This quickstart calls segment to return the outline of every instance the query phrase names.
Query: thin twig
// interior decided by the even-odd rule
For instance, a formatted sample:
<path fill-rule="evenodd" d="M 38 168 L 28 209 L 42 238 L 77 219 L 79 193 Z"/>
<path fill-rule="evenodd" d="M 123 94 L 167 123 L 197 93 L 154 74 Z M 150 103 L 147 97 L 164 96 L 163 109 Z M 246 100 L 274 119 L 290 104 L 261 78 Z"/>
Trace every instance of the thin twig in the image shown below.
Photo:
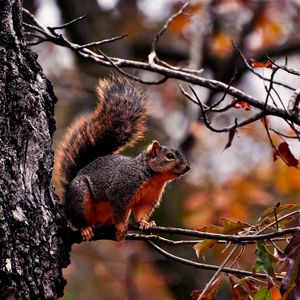
<path fill-rule="evenodd" d="M 158 85 L 164 82 L 169 78 L 165 76 L 161 79 L 157 81 L 145 81 L 141 79 L 126 72 L 117 65 L 102 51 L 101 52 L 99 48 L 98 50 L 100 53 L 102 55 L 111 63 L 113 67 L 115 67 L 117 71 L 121 73 L 123 75 L 133 80 L 144 84 L 153 85 Z"/>
<path fill-rule="evenodd" d="M 192 73 L 181 70 L 177 70 L 161 65 L 123 59 L 115 57 L 109 57 L 110 62 L 102 55 L 100 55 L 86 48 L 78 50 L 81 46 L 71 42 L 62 35 L 49 33 L 45 29 L 44 33 L 39 27 L 32 25 L 31 29 L 38 30 L 47 38 L 47 40 L 61 46 L 66 47 L 72 50 L 81 57 L 108 67 L 117 66 L 120 68 L 132 68 L 140 70 L 145 70 L 163 75 L 164 77 L 177 79 L 197 85 L 202 86 L 217 92 L 226 92 L 235 98 L 245 102 L 254 107 L 260 110 L 264 110 L 264 102 L 259 100 L 252 96 L 247 94 L 236 88 L 232 87 L 228 88 L 228 85 L 216 80 L 208 79 L 199 76 Z M 300 114 L 293 112 L 287 114 L 283 109 L 282 109 L 267 105 L 264 112 L 265 115 L 271 115 L 286 119 L 291 121 L 300 126 Z M 114 65 L 111 64 L 112 61 Z"/>
<path fill-rule="evenodd" d="M 226 91 L 224 93 L 220 100 L 215 103 L 211 105 L 209 110 L 211 111 L 212 109 L 216 107 L 223 102 L 225 98 L 228 93 L 229 88 L 233 85 L 232 84 L 235 80 L 237 73 L 237 72 L 235 69 L 233 75 L 231 78 L 229 84 L 228 82 L 228 87 Z"/>
<path fill-rule="evenodd" d="M 75 49 L 80 50 L 86 48 L 94 47 L 110 43 L 118 40 L 123 39 L 123 38 L 128 36 L 128 34 L 122 34 L 124 35 L 117 36 L 112 38 L 106 39 L 99 41 L 88 43 L 80 46 Z"/>
<path fill-rule="evenodd" d="M 279 230 L 279 231 L 263 234 L 243 235 L 234 235 L 220 234 L 204 232 L 194 230 L 179 228 L 169 227 L 165 227 L 155 226 L 157 227 L 152 227 L 148 229 L 143 230 L 143 232 L 160 233 L 176 234 L 180 235 L 200 238 L 205 239 L 220 240 L 224 240 L 239 243 L 251 241 L 262 240 L 266 240 L 282 236 L 289 234 L 292 234 L 300 230 L 300 227 L 293 227 Z"/>
<path fill-rule="evenodd" d="M 201 112 L 203 117 L 203 121 L 206 127 L 210 129 L 211 131 L 216 132 L 230 132 L 230 131 L 240 127 L 242 127 L 249 124 L 254 122 L 260 119 L 264 116 L 264 112 L 260 112 L 247 119 L 243 121 L 239 122 L 238 122 L 236 118 L 235 121 L 234 125 L 228 127 L 218 128 L 213 127 L 210 122 L 207 118 L 205 109 L 204 108 L 202 103 L 197 94 L 191 85 L 189 85 L 189 86 L 197 100 L 197 101 L 198 102 L 194 101 L 193 102 L 198 104 L 201 110 Z"/>
<path fill-rule="evenodd" d="M 154 38 L 152 44 L 150 56 L 152 52 L 153 54 L 154 52 L 154 59 L 156 56 L 156 47 L 160 37 L 161 37 L 168 28 L 169 26 L 174 20 L 177 16 L 181 15 L 189 4 L 189 1 L 187 1 L 187 2 L 183 4 L 179 10 L 177 12 L 170 16 L 161 29 Z"/>
<path fill-rule="evenodd" d="M 217 271 L 219 268 L 219 266 L 207 264 L 200 263 L 185 259 L 174 255 L 168 252 L 161 248 L 153 242 L 151 241 L 147 241 L 148 244 L 158 252 L 167 258 L 174 261 L 179 262 L 186 265 L 207 270 Z M 238 275 L 255 277 L 260 278 L 267 278 L 268 276 L 267 274 L 259 273 L 253 274 L 252 272 L 225 267 L 221 271 L 230 274 L 234 274 Z M 277 281 L 278 280 L 282 280 L 284 278 L 281 276 L 276 276 Z"/>
<path fill-rule="evenodd" d="M 197 300 L 201 300 L 209 288 L 217 278 L 224 268 L 233 255 L 236 251 L 238 249 L 239 245 L 237 245 L 239 244 L 235 245 L 229 254 L 220 266 L 219 268 L 214 274 L 210 280 L 206 285 L 205 287 L 197 299 Z"/>
<path fill-rule="evenodd" d="M 276 220 L 267 225 L 256 233 L 253 235 L 259 235 L 263 233 L 265 231 L 269 229 L 274 225 L 276 224 Z M 300 210 L 295 210 L 297 211 L 294 211 L 283 216 L 279 218 L 278 218 L 277 222 L 279 222 L 283 220 L 292 216 L 300 213 Z"/>
<path fill-rule="evenodd" d="M 59 30 L 63 29 L 75 23 L 84 19 L 89 15 L 87 14 L 83 14 L 85 15 L 79 16 L 79 17 L 72 20 L 64 24 L 57 26 L 47 27 L 48 29 L 52 31 Z"/>
<path fill-rule="evenodd" d="M 259 78 L 265 81 L 270 81 L 270 79 L 266 78 L 254 70 L 253 68 L 248 62 L 241 50 L 236 46 L 234 42 L 232 42 L 234 48 L 236 49 L 243 60 L 248 70 Z M 281 82 L 274 81 L 274 84 L 279 85 L 291 90 L 295 90 L 296 89 L 292 87 Z"/>
<path fill-rule="evenodd" d="M 37 27 L 44 31 L 46 31 L 46 28 L 36 19 L 34 15 L 30 13 L 27 9 L 23 8 L 23 11 L 30 19 Z M 24 25 L 24 22 L 23 23 Z"/>
<path fill-rule="evenodd" d="M 268 59 L 270 61 L 277 67 L 291 74 L 298 76 L 300 76 L 300 71 L 297 70 L 289 67 L 280 65 L 278 64 L 272 59 L 268 56 L 266 56 Z"/>

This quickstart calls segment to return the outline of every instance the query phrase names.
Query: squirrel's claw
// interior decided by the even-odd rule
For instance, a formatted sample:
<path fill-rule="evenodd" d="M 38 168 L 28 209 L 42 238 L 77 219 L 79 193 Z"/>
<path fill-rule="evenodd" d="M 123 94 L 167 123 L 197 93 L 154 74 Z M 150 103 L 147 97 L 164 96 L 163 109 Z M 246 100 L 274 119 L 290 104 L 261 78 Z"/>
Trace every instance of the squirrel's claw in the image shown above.
<path fill-rule="evenodd" d="M 127 226 L 126 226 L 122 223 L 116 225 L 116 232 L 115 237 L 116 235 L 116 241 L 120 242 L 124 240 L 127 234 L 128 230 Z"/>
<path fill-rule="evenodd" d="M 139 229 L 142 230 L 147 229 L 152 227 L 156 226 L 156 225 L 155 221 L 152 221 L 148 222 L 144 220 L 142 220 L 141 222 L 140 220 Z"/>
<path fill-rule="evenodd" d="M 117 231 L 116 234 L 116 241 L 117 241 L 119 242 L 124 241 L 125 238 L 127 234 L 127 231 Z"/>
<path fill-rule="evenodd" d="M 86 227 L 80 228 L 81 233 L 82 235 L 82 239 L 85 241 L 89 241 L 93 238 L 94 234 L 92 228 L 93 227 L 88 226 Z"/>

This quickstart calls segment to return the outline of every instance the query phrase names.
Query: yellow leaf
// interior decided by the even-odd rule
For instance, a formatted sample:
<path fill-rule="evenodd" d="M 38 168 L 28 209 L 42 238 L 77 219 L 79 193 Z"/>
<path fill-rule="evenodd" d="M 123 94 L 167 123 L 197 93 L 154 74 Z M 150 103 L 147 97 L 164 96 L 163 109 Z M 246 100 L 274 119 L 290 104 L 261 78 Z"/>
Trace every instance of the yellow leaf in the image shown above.
<path fill-rule="evenodd" d="M 223 224 L 223 226 L 211 225 L 206 225 L 198 229 L 199 231 L 206 232 L 222 234 L 234 234 L 238 232 L 242 229 L 246 228 L 251 226 L 249 224 L 238 221 L 233 221 L 229 219 L 222 217 L 224 218 L 220 218 L 220 220 Z M 204 256 L 207 250 L 217 244 L 217 240 L 216 240 L 207 239 L 200 242 L 193 246 L 194 251 L 195 250 L 197 257 Z"/>
<path fill-rule="evenodd" d="M 258 221 L 259 221 L 264 218 L 270 215 L 274 215 L 274 210 L 275 208 L 273 207 L 269 207 L 271 208 L 267 208 L 261 215 Z M 295 204 L 285 204 L 283 205 L 282 205 L 278 207 L 276 207 L 276 212 L 277 212 L 293 208 L 295 207 Z"/>

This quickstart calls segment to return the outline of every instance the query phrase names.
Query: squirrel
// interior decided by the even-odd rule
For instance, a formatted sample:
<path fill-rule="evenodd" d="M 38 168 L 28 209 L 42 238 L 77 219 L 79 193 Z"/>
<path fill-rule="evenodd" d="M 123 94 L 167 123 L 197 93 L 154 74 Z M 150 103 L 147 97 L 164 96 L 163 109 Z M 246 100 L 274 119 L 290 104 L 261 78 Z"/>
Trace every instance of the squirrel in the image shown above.
<path fill-rule="evenodd" d="M 116 241 L 123 241 L 127 233 L 129 218 L 131 214 L 142 229 L 155 226 L 155 222 L 148 222 L 154 208 L 158 206 L 165 187 L 168 182 L 186 173 L 190 168 L 188 161 L 180 151 L 161 145 L 158 141 L 154 141 L 140 154 L 135 157 L 130 157 L 118 154 L 124 148 L 132 145 L 143 136 L 145 129 L 145 123 L 148 113 L 148 106 L 144 94 L 138 88 L 123 77 L 113 77 L 109 79 L 100 80 L 97 87 L 98 103 L 95 111 L 79 118 L 67 131 L 56 156 L 56 164 L 59 180 L 60 189 L 62 190 L 61 201 L 64 207 L 64 213 L 71 227 L 80 229 L 83 240 L 91 240 L 94 236 L 92 227 L 99 224 L 113 224 L 116 229 Z"/>

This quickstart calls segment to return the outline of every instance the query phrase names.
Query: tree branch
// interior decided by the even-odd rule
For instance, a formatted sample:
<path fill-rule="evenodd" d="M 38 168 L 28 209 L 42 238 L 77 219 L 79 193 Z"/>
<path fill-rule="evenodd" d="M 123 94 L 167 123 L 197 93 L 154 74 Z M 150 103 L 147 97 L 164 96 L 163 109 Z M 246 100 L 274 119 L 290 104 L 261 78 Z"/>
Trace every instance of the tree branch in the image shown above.
<path fill-rule="evenodd" d="M 165 79 L 161 80 L 163 81 L 171 78 L 180 80 L 207 88 L 216 92 L 222 92 L 232 96 L 240 101 L 243 101 L 256 108 L 264 111 L 264 115 L 271 115 L 285 119 L 295 123 L 295 124 L 300 125 L 300 115 L 295 112 L 288 112 L 283 109 L 269 105 L 265 105 L 265 101 L 256 98 L 236 88 L 219 81 L 202 77 L 193 70 L 183 69 L 168 65 L 159 65 L 154 62 L 149 63 L 124 59 L 116 57 L 105 56 L 94 52 L 86 47 L 73 43 L 66 39 L 63 35 L 56 33 L 55 28 L 57 27 L 48 27 L 48 30 L 43 29 L 38 26 L 27 24 L 23 24 L 33 30 L 36 30 L 45 37 L 39 42 L 43 42 L 46 40 L 53 43 L 70 49 L 76 53 L 79 56 L 89 61 L 98 63 L 103 66 L 111 67 L 112 66 L 118 69 L 119 72 L 121 68 L 133 68 L 133 69 L 149 71 L 158 74 L 163 75 Z M 26 15 L 27 11 L 23 11 Z"/>

